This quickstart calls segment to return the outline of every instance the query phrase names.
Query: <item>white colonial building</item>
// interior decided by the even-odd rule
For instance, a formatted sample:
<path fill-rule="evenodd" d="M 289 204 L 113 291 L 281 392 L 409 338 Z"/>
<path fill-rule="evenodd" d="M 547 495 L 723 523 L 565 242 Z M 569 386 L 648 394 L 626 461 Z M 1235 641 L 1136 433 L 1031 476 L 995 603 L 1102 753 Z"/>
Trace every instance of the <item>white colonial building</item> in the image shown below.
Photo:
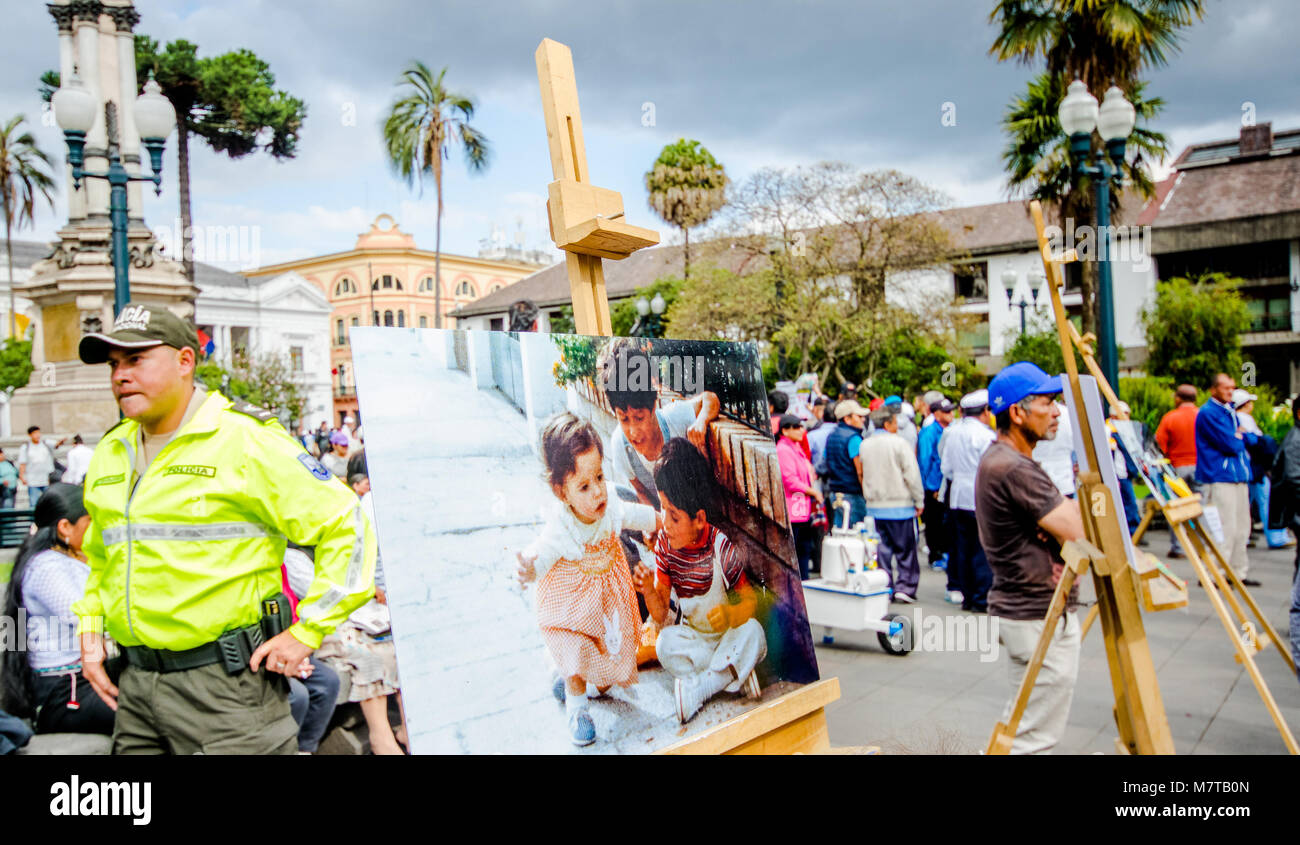
<path fill-rule="evenodd" d="M 200 293 L 196 300 L 196 325 L 214 341 L 213 358 L 228 367 L 235 349 L 243 349 L 255 357 L 280 356 L 285 360 L 306 391 L 307 401 L 303 423 L 309 427 L 332 418 L 332 403 L 329 352 L 329 325 L 332 305 L 317 287 L 292 270 L 266 279 L 251 280 L 241 275 L 202 264 L 196 266 L 196 280 Z"/>

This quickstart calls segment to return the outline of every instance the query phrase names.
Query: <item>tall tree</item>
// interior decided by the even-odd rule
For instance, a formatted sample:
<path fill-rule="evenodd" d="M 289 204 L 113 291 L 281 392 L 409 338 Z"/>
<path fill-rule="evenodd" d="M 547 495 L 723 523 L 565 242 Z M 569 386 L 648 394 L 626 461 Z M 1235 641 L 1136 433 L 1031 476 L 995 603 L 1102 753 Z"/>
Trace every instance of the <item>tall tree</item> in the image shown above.
<path fill-rule="evenodd" d="M 1081 182 L 1078 191 L 1071 190 L 1068 147 L 1055 113 L 1070 81 L 1080 78 L 1099 99 L 1112 84 L 1118 86 L 1138 110 L 1138 120 L 1150 120 L 1164 104 L 1157 98 L 1145 99 L 1139 75 L 1145 68 L 1163 66 L 1179 49 L 1180 30 L 1204 16 L 1204 0 L 998 0 L 989 18 L 999 31 L 989 52 L 1000 61 L 1015 60 L 1028 66 L 1042 61 L 1046 72 L 1030 81 L 1026 93 L 1013 101 L 1003 122 L 1010 140 L 1003 157 L 1009 172 L 1009 187 L 1013 194 L 1027 194 L 1056 206 L 1061 217 L 1090 220 L 1093 212 L 1090 185 Z M 1131 139 L 1124 174 L 1144 198 L 1154 191 L 1145 163 L 1169 152 L 1163 135 L 1140 128 Z M 1082 265 L 1083 332 L 1095 331 L 1096 321 L 1093 265 Z M 1094 132 L 1093 154 L 1100 154 L 1104 146 Z M 1118 203 L 1119 191 L 1113 191 L 1112 202 Z"/>
<path fill-rule="evenodd" d="M 726 189 L 728 178 L 722 165 L 717 162 L 713 155 L 696 140 L 679 139 L 676 143 L 666 145 L 644 178 L 650 207 L 666 222 L 682 230 L 684 238 L 684 266 L 683 277 L 689 279 L 690 261 L 690 228 L 706 223 L 726 202 Z"/>
<path fill-rule="evenodd" d="M 397 81 L 398 93 L 383 124 L 383 139 L 391 167 L 410 185 L 418 184 L 422 191 L 424 174 L 431 174 L 436 185 L 437 202 L 435 253 L 435 327 L 442 327 L 442 288 L 440 272 L 441 242 L 441 223 L 443 215 L 443 161 L 448 157 L 450 144 L 460 144 L 470 173 L 483 172 L 489 164 L 490 150 L 488 139 L 470 124 L 476 106 L 469 96 L 448 91 L 444 84 L 447 67 L 435 74 L 423 63 L 415 59 Z"/>
<path fill-rule="evenodd" d="M 275 87 L 275 79 L 268 64 L 251 51 L 243 49 L 200 59 L 197 46 L 183 39 L 169 43 L 162 50 L 156 41 L 144 35 L 135 35 L 137 81 L 141 88 L 151 72 L 176 111 L 182 258 L 187 279 L 194 281 L 189 141 L 192 134 L 214 150 L 237 160 L 260 150 L 279 160 L 295 157 L 300 129 L 307 113 L 304 102 Z"/>
<path fill-rule="evenodd" d="M 54 184 L 50 171 L 52 161 L 37 145 L 34 137 L 23 125 L 26 117 L 18 114 L 0 127 L 0 196 L 5 224 L 5 242 L 8 270 L 9 304 L 9 339 L 16 339 L 16 316 L 11 235 L 14 227 L 20 228 L 33 222 L 37 198 L 43 198 L 52 209 L 53 205 L 52 189 Z"/>

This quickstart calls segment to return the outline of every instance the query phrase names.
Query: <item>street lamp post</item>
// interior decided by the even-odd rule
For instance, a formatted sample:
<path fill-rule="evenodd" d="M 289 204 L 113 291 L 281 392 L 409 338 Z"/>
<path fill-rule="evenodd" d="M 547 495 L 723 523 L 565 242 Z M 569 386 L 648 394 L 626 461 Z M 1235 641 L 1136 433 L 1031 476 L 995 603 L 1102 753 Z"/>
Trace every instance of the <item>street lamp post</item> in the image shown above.
<path fill-rule="evenodd" d="M 1031 273 L 1028 278 L 1031 299 L 1026 299 L 1022 293 L 1018 301 L 1013 302 L 1011 306 L 1020 308 L 1020 332 L 1022 336 L 1027 332 L 1026 309 L 1036 305 L 1043 278 L 1040 273 Z M 1005 288 L 1009 293 L 1015 290 L 1019 275 L 1013 270 L 1009 268 L 1003 272 L 1002 279 Z"/>
<path fill-rule="evenodd" d="M 639 316 L 631 331 L 632 336 L 656 338 L 662 336 L 662 321 L 661 316 L 666 309 L 666 302 L 660 293 L 656 293 L 653 298 L 649 300 L 644 296 L 640 297 L 635 304 Z"/>
<path fill-rule="evenodd" d="M 109 166 L 106 172 L 90 172 L 83 169 L 86 133 L 94 126 L 98 101 L 75 73 L 51 97 L 56 120 L 64 132 L 74 187 L 79 189 L 82 178 L 105 178 L 110 186 L 111 256 L 114 271 L 114 317 L 130 302 L 128 246 L 128 214 L 127 185 L 133 181 L 153 182 L 157 194 L 161 194 L 162 160 L 165 141 L 175 124 L 175 112 L 169 101 L 162 95 L 159 85 L 151 77 L 134 106 L 134 117 L 143 145 L 148 152 L 153 173 L 149 176 L 132 176 L 123 166 L 119 149 L 116 104 L 105 103 Z"/>
<path fill-rule="evenodd" d="M 1109 88 L 1100 107 L 1080 79 L 1071 83 L 1059 109 L 1058 115 L 1062 128 L 1069 135 L 1073 182 L 1084 176 L 1093 177 L 1096 187 L 1096 240 L 1098 252 L 1098 355 L 1103 373 L 1112 386 L 1118 389 L 1118 367 L 1115 330 L 1113 284 L 1109 253 L 1110 227 L 1110 182 L 1121 174 L 1127 137 L 1132 133 L 1136 118 L 1135 109 L 1116 85 Z M 1106 146 L 1106 156 L 1093 156 L 1091 136 L 1095 127 Z"/>

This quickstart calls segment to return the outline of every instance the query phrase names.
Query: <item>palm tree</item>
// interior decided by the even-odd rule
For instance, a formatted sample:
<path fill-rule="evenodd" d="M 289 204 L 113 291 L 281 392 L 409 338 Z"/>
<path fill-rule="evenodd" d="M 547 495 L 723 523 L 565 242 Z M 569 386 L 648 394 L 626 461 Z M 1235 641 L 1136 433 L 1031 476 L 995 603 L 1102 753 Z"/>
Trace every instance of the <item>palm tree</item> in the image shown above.
<path fill-rule="evenodd" d="M 1026 194 L 1057 206 L 1062 218 L 1091 219 L 1092 202 L 1086 182 L 1072 191 L 1067 139 L 1062 134 L 1056 114 L 1069 81 L 1080 78 L 1097 97 L 1114 84 L 1135 104 L 1139 121 L 1152 119 L 1164 104 L 1159 98 L 1143 99 L 1145 84 L 1137 77 L 1144 68 L 1164 65 L 1179 48 L 1179 31 L 1204 16 L 1204 0 L 998 0 L 989 20 L 1000 29 L 989 52 L 1002 61 L 1013 59 L 1027 65 L 1043 59 L 1046 72 L 1030 81 L 1025 93 L 1012 102 L 1002 123 L 1011 140 L 1003 155 L 1009 173 L 1008 186 L 1012 194 Z M 1150 198 L 1154 189 L 1145 162 L 1164 157 L 1169 151 L 1163 135 L 1139 127 L 1130 140 L 1124 174 L 1143 197 Z M 1095 331 L 1093 266 L 1081 265 L 1083 332 Z M 1101 153 L 1101 140 L 1094 134 L 1094 153 Z M 1111 192 L 1112 203 L 1119 203 L 1118 191 Z"/>
<path fill-rule="evenodd" d="M 684 236 L 684 265 L 683 278 L 689 278 L 689 264 L 690 260 L 689 235 L 690 228 L 704 223 L 726 204 L 725 189 L 729 181 L 724 169 L 707 149 L 694 140 L 679 139 L 676 143 L 665 146 L 649 172 L 644 176 L 650 206 L 664 221 L 681 229 Z"/>
<path fill-rule="evenodd" d="M 409 184 L 418 184 L 422 190 L 424 173 L 432 174 L 437 192 L 437 207 L 435 253 L 435 327 L 442 327 L 440 259 L 441 253 L 441 224 L 443 213 L 443 162 L 452 143 L 459 143 L 464 153 L 466 164 L 471 173 L 482 172 L 488 166 L 490 154 L 489 143 L 485 136 L 469 124 L 476 106 L 470 97 L 448 91 L 444 85 L 446 66 L 436 75 L 422 62 L 415 60 L 402 74 L 397 83 L 399 96 L 393 103 L 383 125 L 383 138 L 391 167 Z"/>
<path fill-rule="evenodd" d="M 1046 59 L 1046 71 L 1053 76 L 1064 75 L 1071 79 L 1080 79 L 1098 96 L 1114 83 L 1126 91 L 1144 68 L 1163 66 L 1179 48 L 1179 30 L 1204 17 L 1204 0 L 998 0 L 989 20 L 1001 28 L 990 50 L 1001 62 L 1012 58 L 1027 66 L 1040 58 Z"/>
<path fill-rule="evenodd" d="M 10 323 L 9 338 L 16 338 L 16 317 L 11 234 L 15 224 L 20 228 L 33 222 L 36 200 L 39 195 L 53 208 L 52 190 L 54 182 L 47 169 L 52 166 L 49 157 L 37 146 L 33 135 L 21 127 L 25 120 L 25 115 L 16 115 L 0 128 L 0 192 L 5 224 L 5 240 L 8 268 L 9 305 Z"/>

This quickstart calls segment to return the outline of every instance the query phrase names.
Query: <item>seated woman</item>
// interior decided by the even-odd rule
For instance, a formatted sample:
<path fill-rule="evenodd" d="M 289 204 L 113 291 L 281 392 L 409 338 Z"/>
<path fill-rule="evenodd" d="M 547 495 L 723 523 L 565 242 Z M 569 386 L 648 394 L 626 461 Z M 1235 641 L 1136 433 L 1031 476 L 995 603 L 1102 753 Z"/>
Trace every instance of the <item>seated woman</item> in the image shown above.
<path fill-rule="evenodd" d="M 406 738 L 404 723 L 395 734 L 388 719 L 388 696 L 400 692 L 394 644 L 389 632 L 373 633 L 375 625 L 375 603 L 386 604 L 382 565 L 376 560 L 376 598 L 353 614 L 325 638 L 314 657 L 340 674 L 346 673 L 350 679 L 348 702 L 359 702 L 368 727 L 371 750 L 377 755 L 401 755 Z M 289 585 L 296 595 L 305 595 L 311 581 L 311 569 L 296 564 L 294 559 L 287 556 L 285 562 Z M 353 489 L 363 495 L 367 491 L 368 479 L 353 478 Z M 369 499 L 363 496 L 362 507 L 373 524 Z M 402 701 L 398 695 L 399 710 Z"/>
<path fill-rule="evenodd" d="M 82 597 L 90 570 L 81 551 L 82 540 L 90 524 L 80 486 L 56 482 L 40 498 L 34 510 L 35 533 L 27 538 L 19 549 L 5 597 L 4 617 L 17 620 L 20 607 L 26 612 L 27 651 L 6 650 L 3 657 L 3 705 L 10 713 L 34 719 L 37 733 L 67 732 L 112 734 L 115 715 L 82 676 L 80 649 L 71 604 Z"/>

